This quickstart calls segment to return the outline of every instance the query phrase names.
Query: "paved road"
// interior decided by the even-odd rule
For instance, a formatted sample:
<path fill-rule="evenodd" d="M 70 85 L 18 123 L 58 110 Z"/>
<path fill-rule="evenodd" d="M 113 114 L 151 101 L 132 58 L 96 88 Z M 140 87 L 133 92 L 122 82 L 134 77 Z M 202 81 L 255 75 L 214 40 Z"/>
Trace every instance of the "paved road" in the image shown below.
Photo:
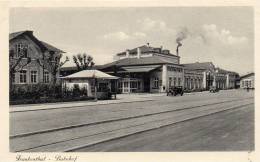
<path fill-rule="evenodd" d="M 243 151 L 254 150 L 254 106 L 248 106 L 242 108 L 216 114 L 212 116 L 208 116 L 178 124 L 169 126 L 163 128 L 150 131 L 111 141 L 85 148 L 77 150 L 79 152 L 95 152 L 101 151 L 110 152 L 108 151 L 117 152 L 129 152 L 134 151 L 138 152 L 149 151 L 158 151 L 156 152 L 165 151 L 165 152 L 172 151 L 185 151 L 183 152 L 192 151 Z"/>
<path fill-rule="evenodd" d="M 228 107 L 237 106 L 254 102 L 253 99 L 253 92 L 247 92 L 239 90 L 228 90 L 213 94 L 205 92 L 194 95 L 189 95 L 174 97 L 153 97 L 154 101 L 126 103 L 107 105 L 103 105 L 80 107 L 74 107 L 70 109 L 59 109 L 25 112 L 10 113 L 10 135 L 13 136 L 29 133 L 67 127 L 76 126 L 69 129 L 51 131 L 47 133 L 30 135 L 22 138 L 11 138 L 11 151 L 27 150 L 34 147 L 34 151 L 62 151 L 80 144 L 97 142 L 114 137 L 144 130 L 148 128 L 152 128 L 178 121 L 198 115 L 205 114 L 214 111 L 219 111 Z M 253 147 L 253 138 L 251 138 L 253 131 L 253 105 L 242 108 L 232 110 L 235 112 L 230 114 L 231 110 L 221 113 L 214 115 L 213 120 L 209 117 L 205 117 L 192 121 L 179 124 L 174 124 L 178 127 L 170 128 L 166 127 L 140 134 L 141 135 L 132 135 L 128 137 L 113 141 L 111 145 L 105 143 L 75 151 L 157 151 L 174 151 L 219 150 L 251 150 Z M 208 105 L 195 110 L 175 111 L 175 110 L 202 105 Z M 220 136 L 226 137 L 226 145 L 211 141 L 217 141 Z M 184 138 L 185 145 L 181 144 L 182 138 L 178 140 L 178 137 L 185 137 L 193 141 L 198 141 L 192 143 Z M 196 121 L 199 123 L 197 128 L 201 131 L 196 132 L 195 128 L 192 123 Z M 49 144 L 59 141 L 67 141 L 63 143 L 49 146 Z M 218 130 L 227 133 L 223 135 L 214 132 Z M 212 148 L 202 143 L 208 143 L 212 142 Z M 236 136 L 229 135 L 233 132 L 240 134 Z M 240 116 L 240 124 L 235 123 Z M 123 119 L 127 117 L 127 120 L 118 121 L 118 119 Z M 179 144 L 168 141 L 179 141 Z M 162 143 L 157 143 L 154 141 L 162 141 Z M 209 140 L 201 140 L 202 137 L 207 139 Z M 155 120 L 162 120 L 166 121 L 161 121 L 155 122 Z M 113 133 L 107 130 L 115 130 Z M 127 126 L 129 129 L 123 131 Z M 203 123 L 206 124 L 203 130 Z M 153 114 L 157 114 L 147 116 L 147 114 Z M 240 146 L 236 142 L 242 143 Z M 162 114 L 159 112 L 168 112 Z M 164 120 L 170 118 L 171 116 L 171 120 Z M 144 142 L 135 142 L 139 140 Z M 162 131 L 166 133 L 158 133 Z M 166 147 L 167 143 L 170 147 Z M 44 147 L 37 147 L 41 145 Z"/>

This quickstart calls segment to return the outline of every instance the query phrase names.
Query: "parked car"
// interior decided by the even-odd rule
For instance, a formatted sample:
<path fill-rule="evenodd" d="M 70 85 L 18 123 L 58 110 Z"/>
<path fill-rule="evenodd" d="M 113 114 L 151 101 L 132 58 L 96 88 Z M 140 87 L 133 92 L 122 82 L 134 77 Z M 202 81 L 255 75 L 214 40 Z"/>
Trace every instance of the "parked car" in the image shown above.
<path fill-rule="evenodd" d="M 184 92 L 183 87 L 181 86 L 177 86 L 173 87 L 170 87 L 167 92 L 167 96 L 171 95 L 174 96 L 178 95 L 179 94 L 182 96 Z"/>
<path fill-rule="evenodd" d="M 215 86 L 211 86 L 209 91 L 212 93 L 218 92 L 220 90 Z"/>

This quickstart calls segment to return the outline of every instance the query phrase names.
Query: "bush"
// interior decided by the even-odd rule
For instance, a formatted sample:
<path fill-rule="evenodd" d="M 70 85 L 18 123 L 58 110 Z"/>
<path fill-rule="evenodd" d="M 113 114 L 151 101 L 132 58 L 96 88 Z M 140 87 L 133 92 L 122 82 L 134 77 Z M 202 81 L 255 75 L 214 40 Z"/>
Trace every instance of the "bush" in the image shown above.
<path fill-rule="evenodd" d="M 58 98 L 42 98 L 35 100 L 30 99 L 16 100 L 10 101 L 10 105 L 27 104 L 31 104 L 48 103 L 64 102 L 79 101 L 93 100 L 95 98 L 91 97 L 84 96 L 82 97 L 74 97 Z"/>
<path fill-rule="evenodd" d="M 10 90 L 10 94 L 9 96 L 11 105 L 20 104 L 25 104 L 46 103 L 61 102 L 76 101 L 80 101 L 93 99 L 93 97 L 88 97 L 87 94 L 87 89 L 84 87 L 80 89 L 79 85 L 75 84 L 72 90 L 66 89 L 65 88 L 63 93 L 62 88 L 63 87 L 59 84 L 55 85 L 46 84 L 42 84 L 38 83 L 40 84 L 26 85 L 27 84 L 21 85 L 13 85 L 13 86 Z"/>
<path fill-rule="evenodd" d="M 56 85 L 52 86 L 47 84 L 35 84 L 31 85 L 14 85 L 10 90 L 10 100 L 16 100 L 21 99 L 19 100 L 25 99 L 23 100 L 30 99 L 34 99 L 32 100 L 38 99 L 42 97 L 49 97 L 56 98 L 60 98 L 62 97 L 61 92 L 62 92 L 61 85 Z"/>

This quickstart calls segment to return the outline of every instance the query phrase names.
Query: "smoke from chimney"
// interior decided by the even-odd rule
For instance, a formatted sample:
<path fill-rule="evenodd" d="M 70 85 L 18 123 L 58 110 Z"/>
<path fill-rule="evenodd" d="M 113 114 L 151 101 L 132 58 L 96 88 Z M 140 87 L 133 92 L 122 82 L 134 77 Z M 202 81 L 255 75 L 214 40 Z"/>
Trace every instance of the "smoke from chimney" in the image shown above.
<path fill-rule="evenodd" d="M 183 46 L 182 45 L 181 41 L 187 38 L 187 37 L 189 33 L 188 29 L 187 28 L 183 28 L 177 35 L 176 42 L 177 43 L 176 54 L 179 55 L 179 47 Z"/>

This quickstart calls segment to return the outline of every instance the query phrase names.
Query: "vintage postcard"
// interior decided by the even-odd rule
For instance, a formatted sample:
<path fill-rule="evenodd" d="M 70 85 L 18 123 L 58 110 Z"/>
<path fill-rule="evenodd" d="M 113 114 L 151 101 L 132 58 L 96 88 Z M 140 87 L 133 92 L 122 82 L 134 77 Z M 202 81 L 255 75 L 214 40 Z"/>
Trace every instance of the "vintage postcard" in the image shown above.
<path fill-rule="evenodd" d="M 141 2 L 128 2 L 124 5 L 116 1 L 112 3 L 76 2 L 67 1 L 54 3 L 41 1 L 37 2 L 24 1 L 18 2 L 10 1 L 2 4 L 3 19 L 1 18 L 3 38 L 3 68 L 5 89 L 3 93 L 3 119 L 6 119 L 1 141 L 5 147 L 0 157 L 0 161 L 57 161 L 61 162 L 106 161 L 216 161 L 256 161 L 257 143 L 257 85 L 255 75 L 257 71 L 256 55 L 257 39 L 256 6 L 246 2 L 198 5 L 185 2 L 181 5 L 177 3 Z"/>

